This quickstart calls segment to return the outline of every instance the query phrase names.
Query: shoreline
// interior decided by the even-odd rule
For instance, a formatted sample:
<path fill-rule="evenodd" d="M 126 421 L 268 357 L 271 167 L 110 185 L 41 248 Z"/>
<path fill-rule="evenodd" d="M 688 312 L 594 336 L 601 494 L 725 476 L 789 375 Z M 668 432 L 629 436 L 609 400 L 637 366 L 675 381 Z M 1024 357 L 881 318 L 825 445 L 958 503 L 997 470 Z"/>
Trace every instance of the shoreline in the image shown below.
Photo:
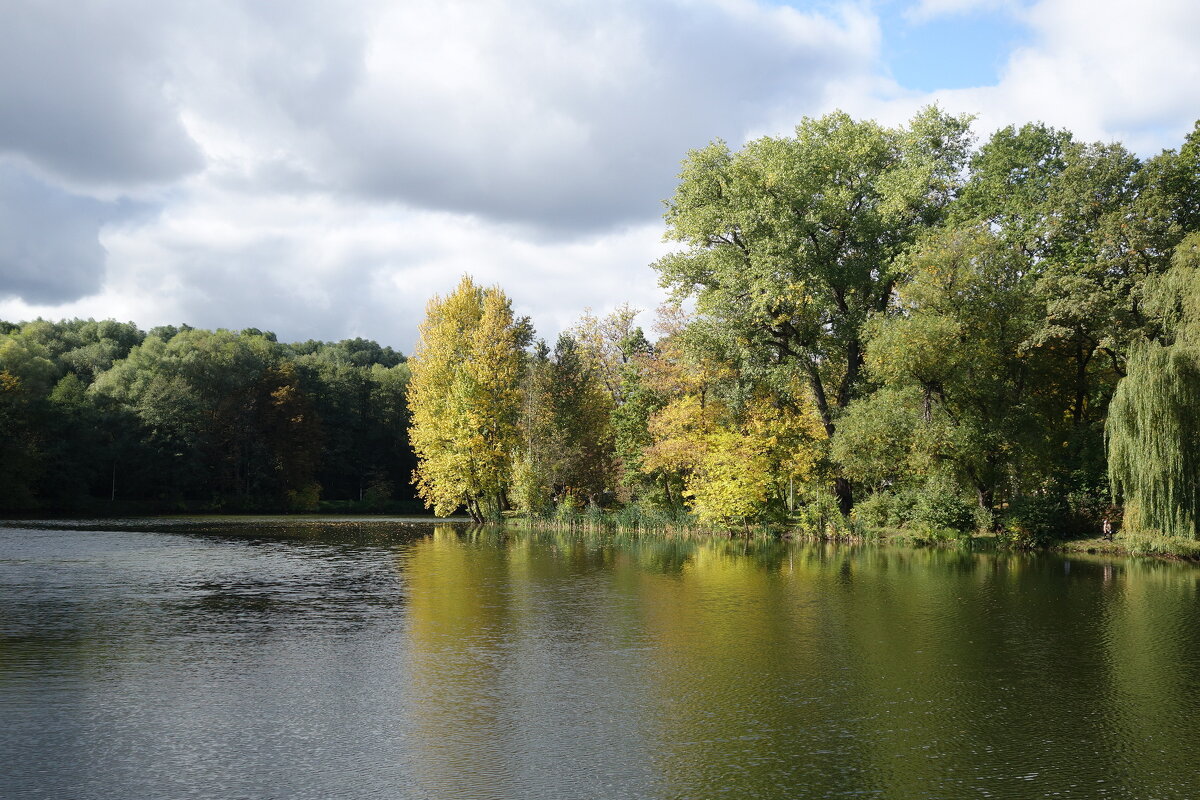
<path fill-rule="evenodd" d="M 117 522 L 202 522 L 223 523 L 244 521 L 305 522 L 391 522 L 465 525 L 469 527 L 501 527 L 533 532 L 559 532 L 589 535 L 627 535 L 679 539 L 772 539 L 788 542 L 832 542 L 853 545 L 869 544 L 898 547 L 955 549 L 963 548 L 1020 553 L 1058 553 L 1158 560 L 1200 565 L 1200 542 L 1144 538 L 1105 538 L 1057 539 L 1041 546 L 1023 547 L 1004 542 L 994 534 L 972 534 L 959 537 L 930 535 L 898 528 L 813 532 L 777 524 L 752 525 L 743 529 L 706 527 L 685 523 L 621 525 L 604 518 L 563 520 L 512 516 L 497 522 L 475 523 L 465 516 L 439 517 L 429 514 L 307 512 L 295 513 L 208 513 L 128 514 L 122 515 L 54 514 L 0 515 L 0 525 L 9 526 L 16 523 Z"/>

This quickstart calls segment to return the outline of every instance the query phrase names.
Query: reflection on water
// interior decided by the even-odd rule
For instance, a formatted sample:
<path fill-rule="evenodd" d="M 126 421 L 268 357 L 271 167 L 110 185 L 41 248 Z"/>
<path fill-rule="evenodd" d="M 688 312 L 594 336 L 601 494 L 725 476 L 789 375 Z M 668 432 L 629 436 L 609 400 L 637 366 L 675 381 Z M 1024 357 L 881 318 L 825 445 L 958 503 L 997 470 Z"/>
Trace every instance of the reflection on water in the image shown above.
<path fill-rule="evenodd" d="M 1200 742 L 1198 569 L 1160 562 L 759 542 L 595 539 L 390 521 L 226 520 L 0 525 L 0 797 L 752 798 L 757 797 L 1200 797 L 1193 755 Z"/>

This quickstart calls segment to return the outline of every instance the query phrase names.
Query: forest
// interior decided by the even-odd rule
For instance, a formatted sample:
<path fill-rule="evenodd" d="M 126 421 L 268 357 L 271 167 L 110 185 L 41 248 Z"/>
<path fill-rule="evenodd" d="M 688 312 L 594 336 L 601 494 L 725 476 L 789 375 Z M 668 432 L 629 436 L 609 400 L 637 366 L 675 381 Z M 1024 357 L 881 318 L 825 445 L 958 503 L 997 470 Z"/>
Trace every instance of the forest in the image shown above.
<path fill-rule="evenodd" d="M 665 215 L 666 238 L 678 246 L 652 266 L 671 296 L 645 331 L 628 304 L 602 317 L 588 312 L 550 345 L 499 286 L 479 286 L 467 275 L 450 294 L 431 298 L 412 359 L 367 340 L 282 344 L 269 332 L 162 327 L 143 332 L 131 323 L 84 321 L 0 323 L 0 505 L 5 513 L 374 510 L 426 507 L 443 516 L 464 511 L 480 521 L 520 514 L 546 522 L 745 530 L 757 525 L 824 533 L 896 529 L 949 538 L 987 530 L 1024 545 L 1098 533 L 1106 524 L 1151 536 L 1196 540 L 1200 503 L 1200 122 L 1179 147 L 1142 159 L 1119 143 L 1088 142 L 1042 123 L 1003 128 L 980 144 L 968 118 L 929 108 L 895 128 L 837 113 L 802 120 L 791 136 L 757 138 L 736 151 L 720 140 L 688 153 Z"/>
<path fill-rule="evenodd" d="M 419 495 L 441 514 L 464 508 L 479 521 L 515 511 L 540 519 L 649 527 L 676 525 L 738 530 L 761 524 L 816 532 L 909 529 L 947 538 L 986 530 L 1022 546 L 1121 528 L 1145 535 L 1196 540 L 1200 484 L 1200 122 L 1180 146 L 1143 160 L 1118 143 L 1090 143 L 1040 123 L 1004 128 L 979 145 L 966 118 L 928 107 L 904 126 L 888 127 L 839 113 L 803 120 L 792 136 L 760 138 L 735 151 L 719 140 L 688 154 L 666 212 L 666 237 L 679 247 L 652 266 L 673 299 L 660 309 L 650 338 L 635 322 L 639 310 L 624 307 L 601 319 L 587 313 L 551 346 L 538 339 L 500 287 L 481 287 L 466 276 L 451 294 L 431 299 L 410 366 L 409 402 Z"/>
<path fill-rule="evenodd" d="M 409 375 L 404 356 L 367 339 L 280 344 L 272 333 L 250 328 L 239 332 L 166 326 L 143 332 L 130 322 L 76 320 L 57 322 L 0 323 L 0 506 L 2 512 L 126 514 L 177 512 L 229 512 L 421 509 L 412 499 L 408 481 L 415 462 L 407 443 L 405 393 Z"/>

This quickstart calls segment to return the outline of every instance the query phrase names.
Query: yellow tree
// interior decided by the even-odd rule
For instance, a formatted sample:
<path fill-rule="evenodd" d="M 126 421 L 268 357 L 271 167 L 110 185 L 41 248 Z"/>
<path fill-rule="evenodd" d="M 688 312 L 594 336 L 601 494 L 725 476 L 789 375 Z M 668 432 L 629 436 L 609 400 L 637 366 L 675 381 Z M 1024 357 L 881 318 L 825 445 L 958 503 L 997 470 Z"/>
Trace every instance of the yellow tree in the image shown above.
<path fill-rule="evenodd" d="M 795 484 L 806 485 L 813 477 L 826 435 L 816 410 L 800 389 L 800 405 L 786 406 L 775 402 L 776 398 L 759 395 L 751 399 L 743 410 L 740 423 L 734 418 L 707 434 L 693 451 L 694 467 L 685 481 L 686 492 L 700 523 L 726 525 L 748 522 L 765 514 L 772 499 L 791 510 Z"/>
<path fill-rule="evenodd" d="M 512 455 L 518 443 L 517 424 L 520 405 L 521 354 L 528 322 L 514 318 L 510 301 L 498 287 L 482 288 L 465 275 L 453 293 L 444 298 L 436 296 L 429 301 L 414 356 L 409 362 L 412 375 L 407 394 L 411 418 L 410 439 L 419 462 L 413 478 L 420 497 L 440 515 L 448 515 L 464 505 L 475 521 L 499 517 L 511 471 Z"/>

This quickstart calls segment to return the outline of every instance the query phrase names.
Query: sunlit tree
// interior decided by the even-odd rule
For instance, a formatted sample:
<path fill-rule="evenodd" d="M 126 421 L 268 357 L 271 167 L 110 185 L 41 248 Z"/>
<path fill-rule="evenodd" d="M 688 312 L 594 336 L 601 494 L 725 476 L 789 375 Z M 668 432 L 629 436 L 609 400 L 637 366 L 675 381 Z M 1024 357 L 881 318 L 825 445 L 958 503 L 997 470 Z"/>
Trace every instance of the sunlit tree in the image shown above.
<path fill-rule="evenodd" d="M 515 319 L 509 300 L 498 287 L 482 288 L 465 276 L 451 295 L 430 299 L 420 330 L 420 338 L 412 359 L 408 398 L 411 417 L 410 438 L 419 463 L 413 477 L 421 498 L 440 515 L 448 515 L 464 505 L 476 521 L 498 517 L 504 506 L 515 453 L 519 444 L 520 385 L 523 341 L 528 338 L 526 321 Z"/>

